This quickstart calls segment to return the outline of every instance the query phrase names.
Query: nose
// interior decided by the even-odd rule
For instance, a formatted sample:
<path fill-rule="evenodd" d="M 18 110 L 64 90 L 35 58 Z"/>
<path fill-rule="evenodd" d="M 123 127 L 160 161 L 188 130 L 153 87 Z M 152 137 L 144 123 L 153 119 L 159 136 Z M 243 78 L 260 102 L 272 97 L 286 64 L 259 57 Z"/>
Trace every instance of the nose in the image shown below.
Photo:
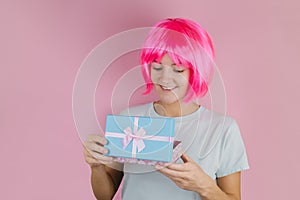
<path fill-rule="evenodd" d="M 160 79 L 161 77 L 161 82 L 164 83 L 168 83 L 171 79 L 172 78 L 171 71 L 169 71 L 173 68 L 169 66 L 164 66 L 162 70 L 161 76 Z"/>

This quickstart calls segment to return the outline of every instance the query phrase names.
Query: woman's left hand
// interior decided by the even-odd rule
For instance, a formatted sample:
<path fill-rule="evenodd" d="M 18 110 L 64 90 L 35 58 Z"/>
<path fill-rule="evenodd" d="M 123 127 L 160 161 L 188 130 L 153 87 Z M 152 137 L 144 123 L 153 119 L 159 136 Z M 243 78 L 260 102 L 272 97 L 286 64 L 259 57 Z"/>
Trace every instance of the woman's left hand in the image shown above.
<path fill-rule="evenodd" d="M 207 190 L 208 190 L 215 186 L 215 183 L 212 178 L 205 173 L 198 164 L 193 161 L 188 155 L 184 153 L 181 157 L 184 162 L 184 163 L 180 164 L 174 163 L 169 163 L 162 167 L 163 166 L 156 166 L 156 170 L 157 169 L 163 174 L 169 178 L 178 186 L 183 189 L 198 192 L 200 195 Z"/>

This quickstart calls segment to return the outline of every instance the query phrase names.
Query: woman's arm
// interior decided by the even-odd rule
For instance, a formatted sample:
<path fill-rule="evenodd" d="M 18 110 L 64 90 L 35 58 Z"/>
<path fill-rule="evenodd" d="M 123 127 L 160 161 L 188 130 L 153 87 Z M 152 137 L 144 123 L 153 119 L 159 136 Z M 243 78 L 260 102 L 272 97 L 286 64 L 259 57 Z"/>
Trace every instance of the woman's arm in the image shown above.
<path fill-rule="evenodd" d="M 196 192 L 200 195 L 203 200 L 240 200 L 240 172 L 235 173 L 224 177 L 218 178 L 216 182 L 202 170 L 198 164 L 193 161 L 190 157 L 185 154 L 181 157 L 184 162 L 183 164 L 179 164 L 173 163 L 174 164 L 169 164 L 163 168 L 157 166 L 160 172 L 169 178 L 178 186 L 183 189 L 192 191 Z"/>
<path fill-rule="evenodd" d="M 106 200 L 111 200 L 116 192 L 119 186 L 123 176 L 122 168 L 123 170 L 123 164 L 119 163 L 113 161 L 112 157 L 109 157 L 105 155 L 108 151 L 104 146 L 108 142 L 103 136 L 99 135 L 90 135 L 85 142 L 84 147 L 84 155 L 86 162 L 90 165 L 91 169 L 91 181 L 92 187 L 94 194 L 97 199 Z"/>
<path fill-rule="evenodd" d="M 101 165 L 91 167 L 92 172 L 91 175 L 91 181 L 93 192 L 95 196 L 98 200 L 111 200 L 115 194 L 119 186 L 123 176 L 123 172 L 114 169 L 101 164 Z"/>
<path fill-rule="evenodd" d="M 202 192 L 202 199 L 205 200 L 239 200 L 241 199 L 240 188 L 240 172 L 236 172 L 236 173 L 223 177 L 217 179 L 217 183 L 208 188 L 203 194 Z"/>

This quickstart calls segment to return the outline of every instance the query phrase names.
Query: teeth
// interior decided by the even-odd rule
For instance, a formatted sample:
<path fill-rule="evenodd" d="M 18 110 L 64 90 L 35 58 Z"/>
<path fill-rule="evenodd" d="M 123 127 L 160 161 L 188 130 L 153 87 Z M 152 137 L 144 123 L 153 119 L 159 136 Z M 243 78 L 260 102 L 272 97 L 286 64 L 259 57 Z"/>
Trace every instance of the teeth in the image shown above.
<path fill-rule="evenodd" d="M 163 89 L 167 90 L 171 90 L 175 88 L 176 87 L 171 87 L 161 86 Z"/>

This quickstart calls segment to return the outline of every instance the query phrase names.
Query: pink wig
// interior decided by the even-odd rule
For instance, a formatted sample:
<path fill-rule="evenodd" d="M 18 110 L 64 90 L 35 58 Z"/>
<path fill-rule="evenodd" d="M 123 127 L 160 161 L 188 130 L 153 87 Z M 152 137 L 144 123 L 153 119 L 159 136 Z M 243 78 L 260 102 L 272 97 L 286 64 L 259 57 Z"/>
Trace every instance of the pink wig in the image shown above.
<path fill-rule="evenodd" d="M 185 67 L 190 69 L 189 85 L 190 85 L 189 89 L 186 94 L 185 102 L 189 101 L 194 97 L 202 97 L 208 92 L 208 86 L 213 74 L 214 50 L 211 38 L 205 30 L 198 24 L 190 20 L 180 18 L 166 19 L 159 22 L 153 26 L 146 39 L 141 52 L 141 59 L 142 73 L 146 83 L 146 90 L 144 94 L 149 94 L 153 87 L 150 74 L 150 64 L 154 61 L 159 62 L 166 52 L 177 66 L 182 65 Z"/>

